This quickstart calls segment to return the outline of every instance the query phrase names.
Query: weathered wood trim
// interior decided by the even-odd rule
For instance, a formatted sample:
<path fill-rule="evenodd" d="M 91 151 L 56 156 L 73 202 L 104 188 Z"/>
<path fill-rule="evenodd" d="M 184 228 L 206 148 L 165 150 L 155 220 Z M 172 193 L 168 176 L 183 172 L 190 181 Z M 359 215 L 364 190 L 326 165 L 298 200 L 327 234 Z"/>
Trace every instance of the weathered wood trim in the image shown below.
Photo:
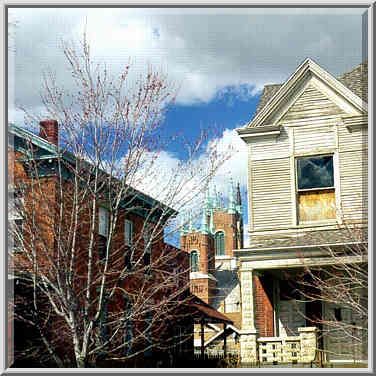
<path fill-rule="evenodd" d="M 289 137 L 290 159 L 290 163 L 291 185 L 291 204 L 292 202 L 291 210 L 292 208 L 291 215 L 291 222 L 294 227 L 298 224 L 297 215 L 297 202 L 296 183 L 297 177 L 296 179 L 295 157 L 295 150 L 294 143 L 295 145 L 294 136 L 294 129 L 292 128 L 288 130 L 289 132 Z"/>
<path fill-rule="evenodd" d="M 248 145 L 248 229 L 249 233 L 253 231 L 254 231 L 254 223 L 253 204 L 253 192 L 252 171 L 252 152 L 251 147 L 252 146 Z"/>
<path fill-rule="evenodd" d="M 354 116 L 342 117 L 342 121 L 343 123 L 349 131 L 350 132 L 359 127 L 368 127 L 368 117 L 363 115 L 364 116 Z"/>
<path fill-rule="evenodd" d="M 274 126 L 265 126 L 261 128 L 240 128 L 236 129 L 237 132 L 241 139 L 243 139 L 246 143 L 248 139 L 257 137 L 268 136 L 274 136 L 276 137 L 280 135 L 280 126 L 276 126 L 272 125 Z"/>
<path fill-rule="evenodd" d="M 338 126 L 336 126 L 335 128 L 334 126 L 335 142 L 336 150 L 333 155 L 333 163 L 334 177 L 335 195 L 336 215 L 338 223 L 341 225 L 343 222 L 342 208 L 341 203 L 342 203 L 341 196 L 342 198 L 341 191 L 341 180 L 340 176 L 341 176 L 339 156 L 339 137 Z"/>
<path fill-rule="evenodd" d="M 259 257 L 259 259 L 251 258 L 245 256 L 242 260 L 242 271 L 257 269 L 258 270 L 269 269 L 293 268 L 307 266 L 332 265 L 335 264 L 353 264 L 366 263 L 369 259 L 365 256 L 349 256 L 339 257 L 334 261 L 332 257 L 313 257 L 315 256 L 314 252 L 310 252 L 304 257 L 296 257 L 292 258 L 290 254 L 283 258 L 279 256 L 277 259 L 275 254 L 270 256 L 270 259 L 267 259 Z"/>

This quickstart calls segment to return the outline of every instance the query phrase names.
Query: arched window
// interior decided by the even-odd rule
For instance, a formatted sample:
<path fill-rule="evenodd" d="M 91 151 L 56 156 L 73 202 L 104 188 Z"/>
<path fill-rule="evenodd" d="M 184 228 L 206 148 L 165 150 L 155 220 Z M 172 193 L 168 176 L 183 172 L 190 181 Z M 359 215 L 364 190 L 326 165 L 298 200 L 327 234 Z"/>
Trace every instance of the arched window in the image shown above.
<path fill-rule="evenodd" d="M 215 252 L 216 256 L 221 256 L 225 255 L 224 248 L 224 233 L 223 231 L 219 231 L 215 233 Z"/>
<path fill-rule="evenodd" d="M 195 251 L 191 251 L 190 256 L 191 273 L 192 272 L 197 272 L 199 268 L 198 265 L 198 251 L 194 250 Z"/>

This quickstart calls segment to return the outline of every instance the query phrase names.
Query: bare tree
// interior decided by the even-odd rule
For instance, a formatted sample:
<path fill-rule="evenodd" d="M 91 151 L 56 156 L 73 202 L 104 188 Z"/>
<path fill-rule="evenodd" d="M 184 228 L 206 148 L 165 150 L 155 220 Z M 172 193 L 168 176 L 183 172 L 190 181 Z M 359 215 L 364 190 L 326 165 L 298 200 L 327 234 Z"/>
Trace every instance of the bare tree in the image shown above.
<path fill-rule="evenodd" d="M 305 318 L 321 329 L 322 341 L 326 341 L 326 352 L 331 356 L 338 356 L 356 360 L 367 360 L 368 328 L 368 244 L 366 236 L 366 229 L 365 225 L 347 224 L 337 230 L 337 234 L 342 240 L 342 244 L 322 247 L 323 257 L 327 258 L 327 262 L 320 262 L 316 263 L 314 259 L 309 263 L 303 261 L 304 269 L 299 278 L 298 289 L 305 302 L 322 302 L 322 311 L 310 317 Z"/>
<path fill-rule="evenodd" d="M 15 306 L 15 313 L 37 329 L 44 344 L 58 366 L 64 366 L 63 354 L 78 367 L 85 367 L 102 356 L 108 359 L 124 360 L 157 348 L 163 349 L 176 343 L 168 329 L 173 320 L 184 319 L 184 311 L 180 307 L 186 302 L 189 266 L 184 252 L 163 242 L 167 232 L 177 231 L 176 213 L 203 192 L 209 180 L 220 165 L 230 154 L 230 150 L 218 151 L 215 142 L 207 143 L 208 135 L 204 131 L 196 142 L 188 144 L 183 137 L 173 138 L 173 142 L 181 141 L 186 151 L 185 159 L 166 171 L 159 168 L 168 143 L 162 127 L 165 112 L 175 99 L 176 89 L 167 78 L 150 67 L 145 75 L 132 80 L 130 63 L 126 65 L 119 76 L 112 78 L 105 65 L 93 64 L 88 42 L 85 35 L 79 48 L 72 44 L 64 44 L 63 48 L 76 89 L 67 94 L 57 83 L 53 74 L 46 75 L 43 84 L 42 99 L 47 115 L 59 123 L 60 145 L 46 153 L 34 143 L 30 132 L 23 130 L 24 152 L 9 159 L 13 191 L 10 227 L 10 234 L 15 243 L 10 255 L 13 272 L 31 287 L 31 298 L 29 302 L 33 312 L 45 312 L 40 316 L 25 317 Z M 24 109 L 27 119 L 34 124 L 41 120 Z M 158 200 L 152 198 L 141 191 L 152 193 Z M 186 333 L 180 339 L 188 338 Z"/>

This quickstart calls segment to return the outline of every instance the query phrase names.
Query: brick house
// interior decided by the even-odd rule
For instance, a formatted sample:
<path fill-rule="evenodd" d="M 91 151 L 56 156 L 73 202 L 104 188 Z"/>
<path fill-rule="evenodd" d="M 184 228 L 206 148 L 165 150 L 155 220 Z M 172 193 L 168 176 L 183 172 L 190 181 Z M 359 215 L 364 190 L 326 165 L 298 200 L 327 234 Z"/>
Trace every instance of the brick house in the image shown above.
<path fill-rule="evenodd" d="M 187 357 L 193 350 L 192 342 L 193 318 L 184 314 L 180 306 L 191 298 L 187 289 L 189 262 L 186 253 L 166 243 L 163 237 L 163 223 L 176 212 L 153 199 L 132 188 L 128 201 L 132 201 L 132 208 L 120 213 L 110 241 L 110 210 L 104 199 L 100 200 L 94 216 L 90 214 L 90 195 L 84 197 L 79 205 L 76 235 L 77 239 L 75 251 L 78 255 L 73 266 L 74 274 L 73 288 L 78 293 L 82 290 L 88 269 L 89 226 L 95 226 L 93 245 L 93 279 L 99 278 L 104 269 L 105 252 L 112 252 L 108 262 L 106 289 L 118 288 L 119 293 L 114 293 L 111 300 L 107 301 L 105 310 L 100 319 L 98 337 L 109 338 L 115 330 L 107 322 L 124 310 L 125 303 L 132 304 L 132 311 L 137 309 L 137 296 L 142 293 L 152 302 L 148 312 L 144 303 L 139 304 L 140 313 L 135 313 L 119 335 L 118 341 L 127 340 L 133 345 L 126 348 L 141 352 L 136 361 L 146 361 L 143 366 L 152 365 L 159 357 L 161 343 L 177 356 L 183 352 Z M 10 238 L 9 277 L 16 292 L 25 291 L 31 287 L 22 283 L 22 276 L 30 275 L 32 269 L 29 256 L 34 249 L 39 269 L 38 276 L 45 274 L 46 278 L 59 278 L 59 264 L 62 255 L 72 243 L 69 230 L 69 216 L 72 212 L 75 186 L 70 179 L 70 168 L 77 166 L 72 155 L 66 152 L 59 157 L 59 128 L 56 121 L 42 121 L 39 135 L 14 125 L 8 125 L 8 184 L 10 208 L 9 221 L 11 232 Z M 9 331 L 9 354 L 11 353 L 13 339 L 16 347 L 26 341 L 19 322 L 14 329 L 10 320 Z M 71 339 L 60 332 L 50 338 L 58 348 L 69 348 Z M 100 284 L 94 281 L 90 288 L 93 299 L 99 294 Z M 157 235 L 145 239 L 146 226 Z M 131 342 L 138 329 L 143 335 Z M 146 342 L 152 346 L 147 350 L 141 351 Z M 64 215 L 58 216 L 58 208 L 64 208 Z M 127 303 L 127 299 L 122 291 L 126 291 L 131 301 Z M 83 168 L 82 175 L 89 180 L 90 172 L 86 175 Z M 31 288 L 25 298 L 33 296 Z M 161 304 L 165 300 L 169 302 L 168 307 Z M 22 211 L 17 211 L 17 205 L 22 205 Z"/>

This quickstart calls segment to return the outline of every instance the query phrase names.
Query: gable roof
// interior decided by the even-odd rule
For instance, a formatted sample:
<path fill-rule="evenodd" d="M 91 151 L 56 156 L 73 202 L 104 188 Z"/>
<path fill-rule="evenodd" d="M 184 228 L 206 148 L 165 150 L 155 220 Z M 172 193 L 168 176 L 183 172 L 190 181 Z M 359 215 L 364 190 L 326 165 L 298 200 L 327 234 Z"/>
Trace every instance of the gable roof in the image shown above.
<path fill-rule="evenodd" d="M 366 61 L 357 66 L 352 70 L 341 75 L 337 80 L 354 94 L 368 104 L 368 62 Z M 253 117 L 250 122 L 252 122 L 256 117 L 264 108 L 279 91 L 292 77 L 292 76 L 283 84 L 273 84 L 265 85 L 263 90 L 261 96 L 258 106 Z M 318 65 L 310 59 L 306 59 L 303 63 L 298 69 L 295 73 L 299 71 L 307 62 L 312 64 Z"/>
<path fill-rule="evenodd" d="M 190 294 L 190 298 L 187 302 L 188 308 L 192 317 L 196 323 L 204 322 L 207 323 L 224 323 L 232 325 L 234 322 L 222 313 L 218 311 L 208 304 L 195 295 Z"/>

